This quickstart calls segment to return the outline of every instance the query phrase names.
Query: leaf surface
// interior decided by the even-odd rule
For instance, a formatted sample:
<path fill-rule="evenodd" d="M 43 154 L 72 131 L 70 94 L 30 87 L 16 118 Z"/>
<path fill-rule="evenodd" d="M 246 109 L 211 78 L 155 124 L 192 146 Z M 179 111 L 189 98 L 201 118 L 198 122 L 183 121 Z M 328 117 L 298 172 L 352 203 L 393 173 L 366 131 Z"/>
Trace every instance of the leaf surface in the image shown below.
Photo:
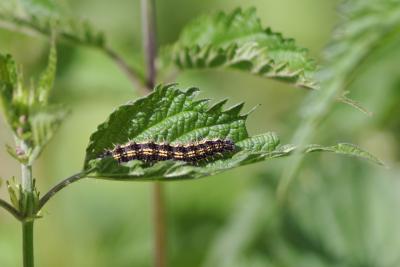
<path fill-rule="evenodd" d="M 144 180 L 194 178 L 211 175 L 232 168 L 266 159 L 284 156 L 291 152 L 285 147 L 280 147 L 277 135 L 271 132 L 249 137 L 245 124 L 248 114 L 241 114 L 242 103 L 224 110 L 225 99 L 211 106 L 206 99 L 197 100 L 193 99 L 198 92 L 198 88 L 190 88 L 185 91 L 181 91 L 174 85 L 160 85 L 148 96 L 122 106 L 112 113 L 107 121 L 99 126 L 96 132 L 91 136 L 86 155 L 85 168 L 96 167 L 96 172 L 91 173 L 91 177 L 119 179 L 139 179 Z M 111 149 L 117 144 L 124 144 L 132 140 L 138 142 L 145 141 L 168 142 L 173 144 L 192 142 L 198 140 L 215 138 L 224 139 L 229 139 L 235 142 L 237 149 L 233 155 L 228 155 L 224 157 L 193 165 L 177 161 L 161 161 L 154 164 L 149 164 L 136 160 L 121 165 L 113 159 L 109 158 L 100 159 L 99 157 L 106 149 Z"/>
<path fill-rule="evenodd" d="M 237 9 L 228 14 L 222 12 L 212 15 L 203 16 L 195 20 L 184 28 L 178 41 L 172 46 L 164 51 L 164 62 L 173 62 L 179 69 L 194 69 L 217 68 L 241 70 L 258 76 L 286 81 L 297 86 L 314 89 L 318 86 L 314 76 L 317 67 L 314 61 L 308 55 L 307 50 L 296 45 L 293 39 L 286 38 L 268 28 L 263 28 L 254 8 L 245 10 Z"/>

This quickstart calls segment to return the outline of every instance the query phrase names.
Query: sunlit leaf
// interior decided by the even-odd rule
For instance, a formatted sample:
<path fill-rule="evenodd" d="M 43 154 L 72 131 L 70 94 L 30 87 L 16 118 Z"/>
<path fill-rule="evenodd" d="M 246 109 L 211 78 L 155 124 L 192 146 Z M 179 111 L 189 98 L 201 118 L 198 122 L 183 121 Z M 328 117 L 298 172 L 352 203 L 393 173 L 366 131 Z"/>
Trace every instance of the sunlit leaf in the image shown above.
<path fill-rule="evenodd" d="M 159 86 L 148 96 L 122 106 L 112 113 L 107 121 L 99 126 L 97 131 L 91 136 L 86 156 L 85 168 L 96 166 L 96 172 L 91 173 L 92 177 L 120 179 L 173 179 L 194 178 L 211 175 L 229 169 L 267 159 L 288 155 L 290 151 L 286 146 L 280 147 L 278 137 L 273 133 L 267 133 L 250 137 L 247 132 L 245 124 L 248 114 L 240 114 L 243 103 L 224 110 L 223 107 L 226 101 L 219 102 L 210 107 L 206 99 L 197 100 L 193 99 L 199 89 L 193 88 L 181 92 L 175 85 Z M 140 161 L 132 161 L 126 164 L 120 164 L 113 159 L 99 159 L 100 155 L 107 149 L 112 149 L 115 144 L 123 144 L 133 140 L 138 142 L 153 140 L 158 142 L 185 143 L 203 139 L 212 139 L 216 138 L 234 140 L 238 150 L 232 155 L 197 165 L 191 165 L 183 162 L 169 161 L 158 162 L 152 165 L 146 164 Z"/>
<path fill-rule="evenodd" d="M 314 75 L 316 68 L 315 62 L 309 57 L 306 49 L 297 46 L 294 40 L 283 37 L 280 33 L 273 32 L 270 28 L 265 29 L 256 15 L 255 9 L 241 10 L 237 9 L 227 14 L 222 12 L 212 15 L 208 15 L 200 17 L 184 28 L 178 41 L 171 47 L 165 50 L 164 57 L 165 62 L 171 61 L 181 69 L 193 69 L 216 68 L 241 70 L 258 76 L 286 81 L 300 87 L 316 88 L 317 84 Z"/>

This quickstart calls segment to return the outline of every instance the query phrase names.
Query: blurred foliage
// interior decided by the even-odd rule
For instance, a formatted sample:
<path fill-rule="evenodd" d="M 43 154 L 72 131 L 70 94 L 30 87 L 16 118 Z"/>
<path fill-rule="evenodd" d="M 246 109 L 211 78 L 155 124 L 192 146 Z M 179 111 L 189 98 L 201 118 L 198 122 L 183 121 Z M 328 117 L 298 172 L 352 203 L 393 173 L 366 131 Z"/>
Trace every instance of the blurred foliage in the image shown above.
<path fill-rule="evenodd" d="M 396 210 L 400 204 L 397 192 L 399 183 L 394 179 L 377 179 L 368 176 L 368 170 L 358 164 L 342 161 L 334 162 L 350 175 L 354 175 L 352 179 L 338 176 L 336 171 L 319 169 L 324 176 L 322 180 L 318 177 L 305 177 L 300 183 L 296 183 L 296 189 L 290 191 L 290 201 L 283 206 L 277 202 L 274 194 L 277 180 L 271 180 L 266 183 L 262 176 L 248 191 L 241 199 L 226 227 L 216 236 L 215 245 L 210 251 L 205 266 L 340 266 L 398 266 L 400 262 L 398 255 L 398 244 L 400 240 L 400 230 L 397 223 L 398 217 Z M 259 203 L 268 203 L 267 208 L 266 206 Z M 249 202 L 254 205 L 244 205 Z M 386 217 L 389 213 L 394 216 Z"/>
<path fill-rule="evenodd" d="M 103 33 L 97 30 L 88 22 L 77 18 L 68 13 L 62 6 L 62 0 L 59 4 L 51 0 L 46 1 L 40 0 L 8 0 L 0 3 L 0 18 L 3 22 L 8 23 L 17 30 L 32 30 L 42 34 L 49 35 L 55 31 L 63 38 L 68 41 L 85 45 L 93 46 L 101 48 L 105 47 L 105 38 Z"/>
<path fill-rule="evenodd" d="M 358 0 L 348 0 L 341 6 L 343 19 L 337 28 L 325 52 L 325 63 L 320 75 L 322 80 L 321 85 L 322 90 L 315 92 L 309 98 L 302 106 L 303 120 L 294 135 L 293 143 L 303 145 L 308 144 L 312 140 L 318 126 L 330 113 L 330 109 L 336 98 L 344 94 L 360 70 L 373 63 L 368 61 L 373 55 L 386 47 L 390 47 L 393 43 L 400 44 L 398 36 L 400 25 L 400 1 L 396 0 L 388 0 L 384 1 L 376 0 L 370 0 L 366 1 Z M 291 167 L 286 171 L 279 188 L 279 195 L 284 195 L 301 162 L 301 157 L 292 160 Z"/>

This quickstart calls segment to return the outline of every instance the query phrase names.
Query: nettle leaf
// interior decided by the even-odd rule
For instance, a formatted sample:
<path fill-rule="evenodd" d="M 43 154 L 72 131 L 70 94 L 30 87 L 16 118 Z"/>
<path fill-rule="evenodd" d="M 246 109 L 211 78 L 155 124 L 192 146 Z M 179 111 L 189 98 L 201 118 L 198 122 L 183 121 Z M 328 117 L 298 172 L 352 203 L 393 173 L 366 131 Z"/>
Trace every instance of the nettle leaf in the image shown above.
<path fill-rule="evenodd" d="M 367 160 L 373 163 L 380 165 L 385 165 L 382 161 L 370 153 L 357 146 L 353 144 L 345 143 L 338 143 L 337 145 L 331 146 L 311 145 L 306 148 L 305 151 L 306 153 L 317 152 L 330 152 L 340 154 L 357 157 L 363 159 Z"/>
<path fill-rule="evenodd" d="M 0 4 L 0 20 L 15 26 L 41 33 L 49 36 L 55 31 L 62 39 L 76 43 L 103 48 L 104 48 L 106 43 L 104 33 L 96 29 L 87 20 L 78 19 L 64 11 L 60 4 L 53 1 L 35 0 L 13 0 L 12 3 L 4 4 Z"/>
<path fill-rule="evenodd" d="M 22 72 L 17 68 L 15 63 L 11 56 L 7 55 L 0 55 L 0 96 L 6 119 L 19 143 L 15 153 L 8 148 L 11 155 L 17 158 L 22 162 L 31 164 L 39 155 L 47 143 L 52 137 L 66 115 L 66 111 L 62 107 L 48 104 L 49 95 L 53 86 L 56 69 L 57 57 L 54 43 L 53 41 L 50 51 L 48 65 L 37 83 L 32 82 L 29 86 L 24 85 L 23 81 Z"/>
<path fill-rule="evenodd" d="M 290 155 L 296 148 L 292 145 L 279 145 L 280 141 L 275 133 L 270 132 L 250 137 L 245 124 L 248 114 L 240 114 L 243 103 L 234 106 L 224 110 L 224 106 L 227 101 L 223 100 L 210 107 L 208 99 L 195 100 L 194 98 L 199 91 L 196 87 L 183 91 L 179 90 L 175 84 L 170 85 L 160 85 L 156 87 L 154 92 L 140 99 L 121 106 L 111 114 L 107 121 L 98 126 L 97 132 L 93 133 L 86 151 L 86 157 L 84 165 L 84 170 L 91 170 L 88 177 L 122 180 L 164 180 L 189 179 L 212 175 L 236 167 L 261 161 Z M 176 161 L 162 161 L 151 164 L 136 160 L 121 164 L 111 158 L 100 158 L 106 150 L 112 149 L 118 144 L 125 144 L 131 141 L 139 142 L 146 141 L 177 143 L 186 143 L 204 139 L 215 139 L 213 138 L 228 139 L 233 140 L 238 149 L 233 154 L 207 162 L 202 162 L 197 165 Z M 341 149 L 344 153 L 344 145 L 340 143 L 339 148 L 318 146 L 309 147 L 305 152 L 322 151 L 337 152 Z M 363 157 L 372 160 L 361 149 L 350 151 L 346 154 Z"/>
<path fill-rule="evenodd" d="M 199 90 L 195 88 L 190 88 L 185 91 L 181 91 L 174 85 L 159 85 L 150 95 L 122 106 L 112 113 L 107 121 L 99 126 L 96 132 L 91 135 L 86 154 L 85 169 L 96 168 L 89 177 L 117 179 L 146 180 L 166 179 L 170 180 L 195 178 L 215 174 L 225 170 L 271 158 L 281 157 L 289 154 L 291 150 L 284 146 L 279 146 L 279 139 L 275 133 L 268 133 L 249 137 L 245 124 L 248 114 L 240 114 L 244 103 L 222 110 L 226 100 L 221 101 L 210 107 L 209 100 L 204 99 L 198 100 L 193 99 Z M 123 144 L 133 140 L 137 142 L 150 140 L 158 142 L 185 143 L 206 138 L 210 139 L 217 138 L 233 140 L 238 148 L 233 155 L 209 162 L 205 162 L 196 166 L 182 162 L 172 161 L 161 161 L 152 165 L 136 160 L 120 165 L 116 160 L 109 158 L 99 159 L 100 155 L 107 149 L 112 149 L 115 144 Z"/>
<path fill-rule="evenodd" d="M 228 14 L 221 12 L 217 14 L 200 17 L 184 28 L 178 41 L 172 46 L 165 49 L 162 60 L 164 65 L 172 62 L 181 69 L 197 69 L 212 68 L 235 69 L 251 73 L 263 77 L 286 81 L 300 87 L 316 89 L 317 83 L 313 76 L 316 70 L 316 63 L 309 57 L 306 49 L 298 47 L 293 39 L 288 39 L 268 28 L 263 28 L 254 8 L 245 10 L 237 9 Z"/>

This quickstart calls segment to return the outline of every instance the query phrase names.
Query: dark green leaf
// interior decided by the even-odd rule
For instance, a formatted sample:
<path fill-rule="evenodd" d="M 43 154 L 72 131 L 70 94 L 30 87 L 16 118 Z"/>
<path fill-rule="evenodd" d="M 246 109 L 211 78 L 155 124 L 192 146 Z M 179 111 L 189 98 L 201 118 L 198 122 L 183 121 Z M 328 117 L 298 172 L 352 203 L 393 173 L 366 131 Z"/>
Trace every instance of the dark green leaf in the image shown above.
<path fill-rule="evenodd" d="M 86 155 L 85 168 L 95 167 L 97 171 L 93 172 L 88 176 L 100 178 L 145 180 L 158 179 L 183 179 L 194 178 L 211 175 L 229 169 L 267 159 L 288 155 L 292 149 L 286 146 L 280 147 L 278 137 L 273 133 L 267 133 L 251 137 L 247 133 L 245 123 L 247 115 L 240 115 L 242 103 L 223 111 L 224 100 L 210 107 L 207 100 L 193 100 L 199 89 L 191 88 L 183 92 L 174 85 L 160 86 L 148 96 L 122 106 L 112 113 L 107 121 L 99 126 L 97 131 L 91 136 Z M 183 143 L 203 139 L 214 139 L 212 138 L 230 139 L 234 141 L 238 149 L 235 153 L 213 161 L 205 162 L 195 166 L 182 162 L 170 161 L 158 162 L 152 165 L 137 161 L 132 161 L 126 164 L 120 164 L 112 159 L 99 159 L 100 155 L 107 149 L 112 149 L 115 144 L 123 144 L 133 140 L 138 142 L 153 140 L 158 142 Z"/>

